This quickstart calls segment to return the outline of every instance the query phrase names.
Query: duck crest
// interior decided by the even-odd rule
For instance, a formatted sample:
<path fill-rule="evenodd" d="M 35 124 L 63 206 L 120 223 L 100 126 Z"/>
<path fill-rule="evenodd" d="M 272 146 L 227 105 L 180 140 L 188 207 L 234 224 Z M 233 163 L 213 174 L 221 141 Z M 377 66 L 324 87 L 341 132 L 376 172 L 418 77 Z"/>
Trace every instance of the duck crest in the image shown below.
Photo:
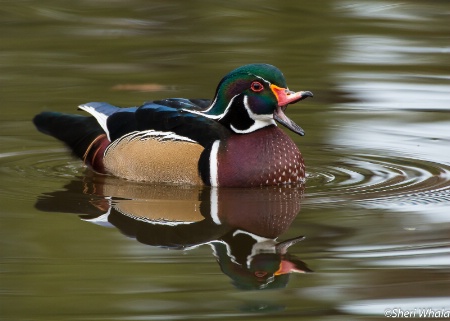
<path fill-rule="evenodd" d="M 271 82 L 266 79 L 272 79 L 273 83 L 281 87 L 286 87 L 284 76 L 278 68 L 268 64 L 252 64 L 248 65 L 242 66 L 227 74 L 219 83 L 216 90 L 215 96 L 210 106 L 203 110 L 202 113 L 207 117 L 214 119 L 218 119 L 223 118 L 235 101 L 236 97 L 239 96 L 248 89 L 251 82 L 255 80 L 259 80 L 270 86 Z"/>
<path fill-rule="evenodd" d="M 305 179 L 305 168 L 301 153 L 290 137 L 277 127 L 276 122 L 303 136 L 303 130 L 285 115 L 286 106 L 312 96 L 309 91 L 293 92 L 287 89 L 284 76 L 276 67 L 265 64 L 251 64 L 236 69 L 225 76 L 219 83 L 213 100 L 173 98 L 147 102 L 138 107 L 120 108 L 107 103 L 97 102 L 84 104 L 78 107 L 92 117 L 45 112 L 36 116 L 33 121 L 38 129 L 63 141 L 90 167 L 97 172 L 110 174 L 130 180 L 182 184 L 243 187 L 250 186 L 297 184 Z"/>

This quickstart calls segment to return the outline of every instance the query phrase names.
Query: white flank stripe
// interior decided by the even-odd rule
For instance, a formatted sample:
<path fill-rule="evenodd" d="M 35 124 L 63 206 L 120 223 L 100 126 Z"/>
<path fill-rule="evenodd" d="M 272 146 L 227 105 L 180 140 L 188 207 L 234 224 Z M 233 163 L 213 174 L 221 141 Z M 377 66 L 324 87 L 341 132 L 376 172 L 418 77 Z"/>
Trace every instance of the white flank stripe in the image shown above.
<path fill-rule="evenodd" d="M 222 114 L 218 115 L 209 115 L 205 113 L 209 111 L 214 107 L 214 106 L 217 100 L 217 96 L 216 98 L 210 107 L 206 110 L 202 111 L 198 111 L 187 109 L 183 109 L 183 111 L 189 112 L 195 114 L 201 115 L 207 118 L 212 119 L 220 120 L 222 118 L 226 115 L 234 100 L 239 94 L 238 94 L 234 96 L 233 96 Z"/>
<path fill-rule="evenodd" d="M 84 105 L 77 106 L 82 110 L 83 110 L 87 112 L 96 118 L 97 121 L 100 125 L 107 135 L 109 140 L 110 140 L 109 132 L 107 126 L 106 121 L 109 116 L 99 112 L 94 108 L 88 105 L 84 104 Z"/>
<path fill-rule="evenodd" d="M 160 142 L 180 142 L 199 143 L 189 138 L 178 135 L 172 132 L 167 132 L 151 130 L 144 131 L 134 131 L 124 135 L 114 141 L 110 144 L 108 146 L 105 150 L 104 155 L 108 153 L 110 149 L 113 150 L 119 144 L 124 140 L 129 142 L 135 140 L 139 140 L 143 141 L 147 140 L 152 139 L 156 140 Z"/>
<path fill-rule="evenodd" d="M 216 140 L 213 144 L 212 146 L 209 161 L 210 159 L 210 182 L 211 186 L 215 187 L 219 186 L 218 177 L 218 153 L 220 142 L 219 140 Z"/>
<path fill-rule="evenodd" d="M 193 143 L 197 143 L 197 142 L 187 137 L 178 135 L 173 132 L 167 131 L 167 132 L 152 130 L 148 130 L 139 132 L 143 136 L 139 139 L 144 140 L 148 138 L 156 138 L 157 140 L 164 141 L 184 141 Z"/>

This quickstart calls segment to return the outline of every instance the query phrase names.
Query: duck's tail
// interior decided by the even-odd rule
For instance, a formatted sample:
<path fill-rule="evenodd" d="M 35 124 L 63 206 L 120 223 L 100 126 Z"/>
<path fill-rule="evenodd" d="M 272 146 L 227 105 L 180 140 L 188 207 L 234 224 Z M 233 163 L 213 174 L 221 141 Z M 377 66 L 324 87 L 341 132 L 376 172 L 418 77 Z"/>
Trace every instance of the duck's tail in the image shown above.
<path fill-rule="evenodd" d="M 39 131 L 43 133 L 54 137 L 65 143 L 73 152 L 76 156 L 82 159 L 88 165 L 98 172 L 103 172 L 103 165 L 102 158 L 104 150 L 110 143 L 104 131 L 95 118 L 78 115 L 73 115 L 56 112 L 42 112 L 34 117 L 33 122 Z"/>

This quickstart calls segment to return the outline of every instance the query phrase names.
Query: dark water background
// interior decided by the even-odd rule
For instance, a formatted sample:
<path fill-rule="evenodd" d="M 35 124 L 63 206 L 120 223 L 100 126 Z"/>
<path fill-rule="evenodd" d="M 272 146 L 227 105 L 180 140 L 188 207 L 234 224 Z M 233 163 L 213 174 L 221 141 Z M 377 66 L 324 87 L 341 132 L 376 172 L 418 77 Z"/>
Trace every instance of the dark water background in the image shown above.
<path fill-rule="evenodd" d="M 5 320 L 330 320 L 383 319 L 385 309 L 450 308 L 450 3 L 446 1 L 321 1 L 313 3 L 304 1 L 86 1 L 68 2 L 43 0 L 2 2 L 0 10 L 0 227 L 0 319 Z M 252 62 L 271 62 L 283 71 L 292 90 L 312 90 L 316 96 L 288 109 L 289 115 L 306 130 L 306 137 L 294 137 L 306 161 L 308 177 L 302 200 L 299 191 L 269 191 L 233 193 L 183 187 L 148 186 L 93 176 L 56 141 L 35 131 L 30 119 L 43 109 L 74 113 L 77 105 L 91 101 L 107 101 L 120 106 L 133 106 L 147 100 L 170 97 L 212 98 L 218 80 L 235 67 Z M 313 273 L 291 273 L 269 280 L 262 290 L 244 290 L 228 269 L 245 266 L 246 262 L 227 254 L 225 230 L 203 227 L 214 222 L 202 219 L 218 203 L 227 220 L 241 226 L 258 226 L 258 212 L 268 223 L 260 228 L 280 241 L 304 235 L 305 239 L 278 256 Z M 147 232 L 135 241 L 135 231 L 103 227 L 95 212 L 127 217 L 125 207 L 136 210 L 138 219 L 160 209 L 166 215 L 188 215 L 195 233 L 173 235 L 195 235 L 210 241 L 176 250 L 142 244 L 169 244 L 157 235 L 170 236 L 172 232 Z M 278 265 L 274 255 L 264 263 Z M 217 233 L 211 236 L 201 234 L 205 231 Z M 244 242 L 233 245 L 242 250 Z M 238 221 L 247 216 L 254 221 Z"/>

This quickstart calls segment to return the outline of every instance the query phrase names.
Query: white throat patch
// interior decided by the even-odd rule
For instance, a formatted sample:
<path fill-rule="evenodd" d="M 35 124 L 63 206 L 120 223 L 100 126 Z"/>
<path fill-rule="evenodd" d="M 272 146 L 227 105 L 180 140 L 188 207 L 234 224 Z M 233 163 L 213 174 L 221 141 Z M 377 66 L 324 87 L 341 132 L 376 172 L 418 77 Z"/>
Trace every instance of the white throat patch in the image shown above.
<path fill-rule="evenodd" d="M 252 120 L 254 120 L 254 124 L 248 128 L 243 130 L 238 129 L 231 125 L 230 126 L 233 131 L 240 134 L 250 133 L 259 129 L 272 125 L 276 125 L 275 121 L 273 118 L 273 114 L 257 114 L 253 113 L 248 104 L 248 97 L 249 96 L 245 95 L 243 100 L 245 109 Z"/>

